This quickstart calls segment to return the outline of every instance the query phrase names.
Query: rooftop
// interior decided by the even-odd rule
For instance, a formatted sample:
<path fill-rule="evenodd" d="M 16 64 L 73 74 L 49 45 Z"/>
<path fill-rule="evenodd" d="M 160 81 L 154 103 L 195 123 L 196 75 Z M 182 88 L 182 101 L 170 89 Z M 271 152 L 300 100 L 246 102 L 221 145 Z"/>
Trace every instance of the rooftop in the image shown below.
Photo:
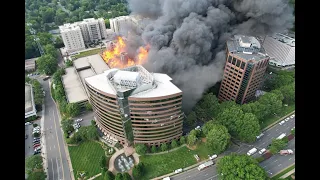
<path fill-rule="evenodd" d="M 31 58 L 33 59 L 29 59 L 25 60 L 25 70 L 34 69 L 35 67 L 35 62 L 37 58 Z"/>
<path fill-rule="evenodd" d="M 34 106 L 33 102 L 34 104 L 32 97 L 33 97 L 31 93 L 33 92 L 31 91 L 32 89 L 31 85 L 25 84 L 25 113 L 32 111 L 33 111 Z"/>
<path fill-rule="evenodd" d="M 279 33 L 277 33 L 272 36 L 272 37 L 277 40 L 292 47 L 295 47 L 295 39 L 286 35 Z"/>
<path fill-rule="evenodd" d="M 61 26 L 59 26 L 59 29 L 61 33 L 64 32 L 66 32 L 76 30 L 80 30 L 80 27 L 76 24 L 72 23 L 74 24 L 66 23 L 68 24 L 65 24 Z"/>
<path fill-rule="evenodd" d="M 260 43 L 257 38 L 250 36 L 239 35 L 235 35 L 233 39 L 227 41 L 227 47 L 229 52 L 243 59 L 248 60 L 254 60 L 258 61 L 266 58 L 266 55 L 264 50 L 261 46 Z"/>
<path fill-rule="evenodd" d="M 165 74 L 155 73 L 151 74 L 141 66 L 137 65 L 138 66 L 133 66 L 126 68 L 120 70 L 115 68 L 108 70 L 101 74 L 84 79 L 88 82 L 87 83 L 101 91 L 105 92 L 109 94 L 116 95 L 117 91 L 122 92 L 129 90 L 134 90 L 129 97 L 145 98 L 149 98 L 165 96 L 183 92 L 170 81 L 172 80 L 169 76 Z"/>
<path fill-rule="evenodd" d="M 99 54 L 95 54 L 95 55 L 88 56 L 80 58 L 77 59 L 73 61 L 74 66 L 78 71 L 84 69 L 90 68 L 90 65 L 96 74 L 98 74 L 102 73 L 106 70 L 110 69 L 103 59 L 101 57 Z"/>
<path fill-rule="evenodd" d="M 63 83 L 67 98 L 69 103 L 74 103 L 84 101 L 88 99 L 88 98 L 82 85 L 76 73 L 76 69 L 74 67 L 70 67 L 65 69 L 66 74 L 63 77 L 62 75 L 62 79 Z"/>

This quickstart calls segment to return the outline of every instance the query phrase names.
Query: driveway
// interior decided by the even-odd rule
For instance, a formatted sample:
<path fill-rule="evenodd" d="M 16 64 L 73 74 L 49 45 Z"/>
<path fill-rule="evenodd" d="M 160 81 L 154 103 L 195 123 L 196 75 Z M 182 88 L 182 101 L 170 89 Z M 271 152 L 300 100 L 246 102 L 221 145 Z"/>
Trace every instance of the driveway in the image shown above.
<path fill-rule="evenodd" d="M 91 124 L 91 120 L 95 119 L 94 118 L 94 114 L 93 111 L 87 111 L 83 113 L 78 116 L 73 118 L 73 120 L 79 119 L 83 119 L 84 120 L 80 122 L 80 125 L 83 126 L 90 126 Z"/>

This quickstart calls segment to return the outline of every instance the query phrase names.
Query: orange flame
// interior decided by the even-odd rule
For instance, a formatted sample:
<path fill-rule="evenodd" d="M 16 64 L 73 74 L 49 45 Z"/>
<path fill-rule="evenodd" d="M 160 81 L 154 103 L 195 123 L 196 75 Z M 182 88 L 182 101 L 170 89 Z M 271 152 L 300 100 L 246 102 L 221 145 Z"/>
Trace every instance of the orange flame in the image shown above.
<path fill-rule="evenodd" d="M 102 57 L 107 64 L 108 64 L 110 68 L 123 68 L 135 65 L 140 65 L 144 64 L 147 60 L 148 55 L 148 51 L 147 48 L 141 47 L 138 50 L 136 57 L 133 59 L 126 57 L 128 59 L 125 61 L 121 61 L 121 53 L 126 51 L 126 43 L 122 37 L 118 36 L 116 42 L 114 42 L 114 44 L 109 47 L 102 53 Z"/>

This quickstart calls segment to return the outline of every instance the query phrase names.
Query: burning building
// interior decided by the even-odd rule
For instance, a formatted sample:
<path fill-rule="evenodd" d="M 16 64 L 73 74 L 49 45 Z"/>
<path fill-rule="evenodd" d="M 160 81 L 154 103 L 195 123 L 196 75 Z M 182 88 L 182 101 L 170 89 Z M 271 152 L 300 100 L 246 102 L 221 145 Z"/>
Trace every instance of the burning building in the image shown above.
<path fill-rule="evenodd" d="M 130 56 L 127 52 L 127 44 L 126 39 L 119 36 L 118 36 L 115 42 L 112 41 L 108 43 L 106 49 L 101 55 L 101 56 L 111 69 L 112 68 L 124 68 L 135 65 L 140 65 L 144 64 L 147 60 L 148 53 L 147 48 L 141 47 L 138 50 L 134 57 L 130 57 Z"/>
<path fill-rule="evenodd" d="M 150 73 L 140 65 L 120 69 L 115 68 L 105 71 L 104 73 L 89 77 L 84 80 L 88 91 L 90 101 L 94 110 L 95 119 L 98 126 L 104 134 L 116 139 L 122 143 L 128 145 L 140 143 L 150 145 L 159 145 L 162 143 L 170 142 L 174 139 L 178 139 L 182 135 L 183 117 L 183 112 L 181 111 L 182 99 L 182 91 L 171 82 L 172 79 L 167 74 L 154 73 Z M 129 62 L 133 60 L 126 58 L 126 54 L 122 54 L 121 57 Z"/>

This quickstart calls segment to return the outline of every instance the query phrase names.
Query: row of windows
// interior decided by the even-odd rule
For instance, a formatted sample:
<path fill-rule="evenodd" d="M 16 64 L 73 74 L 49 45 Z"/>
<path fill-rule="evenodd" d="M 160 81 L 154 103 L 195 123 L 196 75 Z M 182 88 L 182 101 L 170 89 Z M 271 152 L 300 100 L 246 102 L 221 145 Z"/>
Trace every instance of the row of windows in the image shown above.
<path fill-rule="evenodd" d="M 173 96 L 175 97 L 160 100 L 146 101 L 138 101 L 130 100 L 129 103 L 133 103 L 146 104 L 153 103 L 164 102 L 177 99 L 182 98 L 182 95 L 178 95 L 180 96 Z"/>
<path fill-rule="evenodd" d="M 236 66 L 237 67 L 241 67 L 239 68 L 244 69 L 246 63 L 236 58 L 229 55 L 228 56 L 228 62 Z"/>

